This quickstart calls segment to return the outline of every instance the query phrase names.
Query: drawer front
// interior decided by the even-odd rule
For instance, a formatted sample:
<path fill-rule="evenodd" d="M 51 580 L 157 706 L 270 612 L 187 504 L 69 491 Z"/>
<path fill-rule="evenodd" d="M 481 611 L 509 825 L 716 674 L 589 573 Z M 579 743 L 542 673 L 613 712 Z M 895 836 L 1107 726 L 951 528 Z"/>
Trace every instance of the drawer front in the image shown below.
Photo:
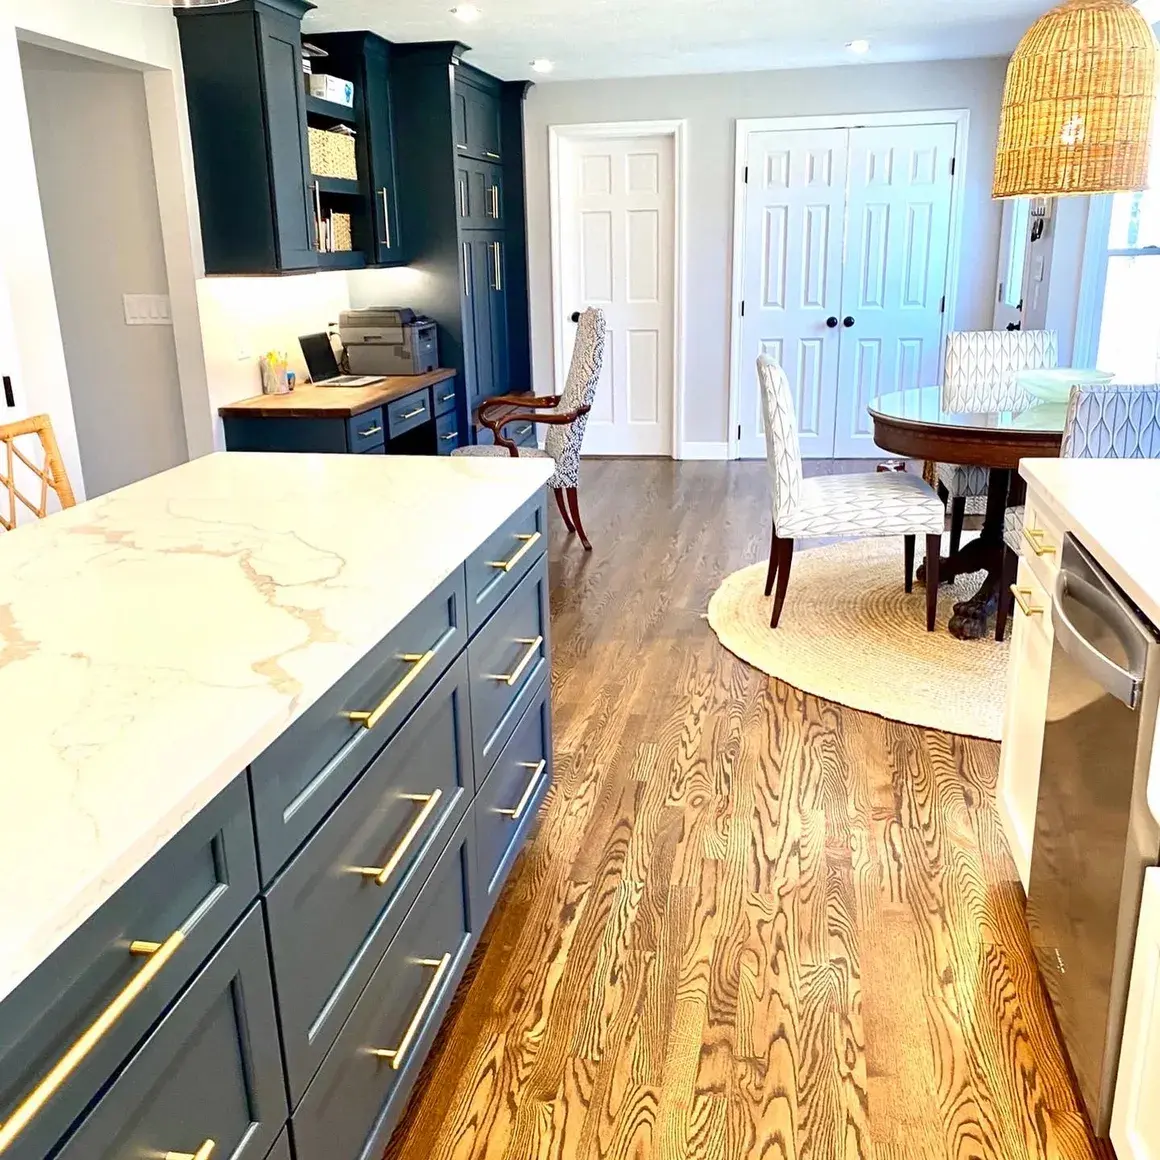
<path fill-rule="evenodd" d="M 534 565 L 544 555 L 547 544 L 546 490 L 535 496 L 512 516 L 468 559 L 466 569 L 468 627 L 473 636 Z"/>
<path fill-rule="evenodd" d="M 272 955 L 278 994 L 291 1104 L 297 1103 L 469 805 L 474 792 L 471 750 L 466 657 L 461 655 L 322 826 L 277 879 L 267 899 Z"/>
<path fill-rule="evenodd" d="M 538 810 L 548 792 L 552 776 L 550 685 L 544 682 L 481 788 L 474 808 L 477 841 L 479 912 L 485 916 L 492 908 L 536 818 Z"/>
<path fill-rule="evenodd" d="M 1023 532 L 1021 537 L 1020 554 L 1030 565 L 1042 585 L 1050 592 L 1054 591 L 1055 578 L 1059 569 L 1059 559 L 1062 548 L 1064 532 L 1053 512 L 1037 501 L 1035 495 L 1028 493 Z"/>
<path fill-rule="evenodd" d="M 451 576 L 250 766 L 262 882 L 269 882 L 392 735 L 461 650 L 467 638 L 462 569 Z M 370 718 L 354 719 L 349 714 L 370 712 Z"/>
<path fill-rule="evenodd" d="M 462 821 L 295 1112 L 292 1125 L 296 1160 L 379 1160 L 470 957 L 478 931 L 472 904 L 475 851 L 473 818 L 470 812 Z"/>
<path fill-rule="evenodd" d="M 244 776 L 240 776 L 190 822 L 5 1001 L 0 1011 L 0 1140 L 5 1160 L 41 1160 L 59 1140 L 255 898 L 258 884 L 249 797 Z M 30 1109 L 29 1097 L 50 1091 L 43 1085 L 59 1061 L 115 1002 L 133 996 L 98 1042 L 20 1130 L 5 1141 L 4 1130 L 12 1132 L 17 1109 Z M 138 940 L 160 946 L 154 953 L 133 953 L 129 945 Z"/>
<path fill-rule="evenodd" d="M 352 453 L 368 451 L 383 445 L 386 439 L 386 427 L 382 408 L 376 408 L 353 417 L 347 421 L 349 448 Z"/>
<path fill-rule="evenodd" d="M 436 384 L 432 388 L 434 399 L 434 409 L 437 416 L 444 415 L 455 410 L 457 393 L 456 388 L 456 380 L 452 378 Z"/>
<path fill-rule="evenodd" d="M 459 426 L 456 413 L 452 411 L 439 417 L 436 421 L 437 449 L 439 455 L 449 455 L 460 446 Z"/>
<path fill-rule="evenodd" d="M 537 445 L 535 425 L 527 420 L 511 424 L 505 431 L 506 436 L 517 445 L 531 447 Z"/>
<path fill-rule="evenodd" d="M 469 665 L 471 681 L 472 726 L 477 788 L 491 769 L 531 699 L 532 695 L 549 673 L 549 622 L 547 560 L 543 555 L 469 645 Z"/>
<path fill-rule="evenodd" d="M 213 1155 L 238 1160 L 263 1160 L 286 1122 L 287 1109 L 281 1069 L 276 1020 L 260 905 L 255 904 L 243 922 L 210 960 L 64 1145 L 57 1160 L 127 1160 L 197 1153 L 207 1141 L 214 1141 Z"/>
<path fill-rule="evenodd" d="M 387 415 L 390 438 L 394 439 L 430 421 L 433 416 L 430 389 L 424 389 L 393 401 L 387 406 Z"/>

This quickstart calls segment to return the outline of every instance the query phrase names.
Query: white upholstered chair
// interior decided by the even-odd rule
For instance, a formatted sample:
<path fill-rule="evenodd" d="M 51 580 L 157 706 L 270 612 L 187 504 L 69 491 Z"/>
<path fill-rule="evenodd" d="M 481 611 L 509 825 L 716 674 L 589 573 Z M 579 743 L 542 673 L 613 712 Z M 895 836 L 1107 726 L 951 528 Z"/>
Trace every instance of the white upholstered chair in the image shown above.
<path fill-rule="evenodd" d="M 1017 373 L 1024 370 L 1053 368 L 1057 365 L 1058 339 L 1054 330 L 952 332 L 947 336 L 941 404 L 945 410 L 960 412 L 987 412 L 1016 410 L 1028 406 L 1032 401 L 1014 380 Z M 951 511 L 950 551 L 953 556 L 959 549 L 968 498 L 986 497 L 990 473 L 983 467 L 939 463 L 937 467 L 939 494 Z"/>
<path fill-rule="evenodd" d="M 773 527 L 765 593 L 768 597 L 776 586 L 770 627 L 778 627 L 790 576 L 795 540 L 836 536 L 904 536 L 906 592 L 912 591 L 915 541 L 918 534 L 926 537 L 927 630 L 933 631 L 936 611 L 940 548 L 946 510 L 933 489 L 916 475 L 894 472 L 841 475 L 804 479 L 791 386 L 781 366 L 764 355 L 757 362 L 773 500 Z"/>

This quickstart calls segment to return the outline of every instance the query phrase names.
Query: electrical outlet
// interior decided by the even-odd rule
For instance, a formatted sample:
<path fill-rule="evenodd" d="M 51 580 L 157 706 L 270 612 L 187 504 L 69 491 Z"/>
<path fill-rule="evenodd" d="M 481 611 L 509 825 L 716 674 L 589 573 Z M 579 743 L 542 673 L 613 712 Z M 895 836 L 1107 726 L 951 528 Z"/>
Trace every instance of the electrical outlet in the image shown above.
<path fill-rule="evenodd" d="M 123 298 L 125 321 L 127 325 L 172 325 L 169 295 L 157 294 L 124 294 Z"/>

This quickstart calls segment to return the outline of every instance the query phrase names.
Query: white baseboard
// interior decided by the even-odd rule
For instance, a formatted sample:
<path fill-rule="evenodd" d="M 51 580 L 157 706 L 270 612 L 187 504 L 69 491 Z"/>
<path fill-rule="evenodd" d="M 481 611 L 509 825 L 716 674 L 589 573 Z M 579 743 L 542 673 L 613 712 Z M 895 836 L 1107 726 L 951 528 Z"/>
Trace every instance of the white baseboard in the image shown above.
<path fill-rule="evenodd" d="M 729 456 L 729 447 L 726 441 L 719 442 L 685 442 L 681 446 L 678 458 L 682 460 L 727 460 Z"/>

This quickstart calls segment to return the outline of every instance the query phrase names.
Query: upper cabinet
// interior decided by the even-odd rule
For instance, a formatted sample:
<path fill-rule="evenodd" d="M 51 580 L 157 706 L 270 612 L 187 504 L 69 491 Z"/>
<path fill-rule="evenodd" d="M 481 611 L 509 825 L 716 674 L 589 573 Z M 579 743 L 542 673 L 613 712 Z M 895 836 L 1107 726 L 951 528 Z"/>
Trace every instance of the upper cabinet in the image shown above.
<path fill-rule="evenodd" d="M 304 86 L 302 76 L 300 21 L 313 5 L 300 0 L 239 0 L 225 8 L 179 9 L 179 28 L 197 182 L 206 273 L 257 273 L 302 270 L 318 267 L 318 247 L 310 196 Z"/>
<path fill-rule="evenodd" d="M 454 106 L 455 138 L 456 151 L 464 156 L 497 162 L 502 160 L 502 152 L 500 83 L 473 70 L 470 74 L 462 67 L 456 75 Z"/>

